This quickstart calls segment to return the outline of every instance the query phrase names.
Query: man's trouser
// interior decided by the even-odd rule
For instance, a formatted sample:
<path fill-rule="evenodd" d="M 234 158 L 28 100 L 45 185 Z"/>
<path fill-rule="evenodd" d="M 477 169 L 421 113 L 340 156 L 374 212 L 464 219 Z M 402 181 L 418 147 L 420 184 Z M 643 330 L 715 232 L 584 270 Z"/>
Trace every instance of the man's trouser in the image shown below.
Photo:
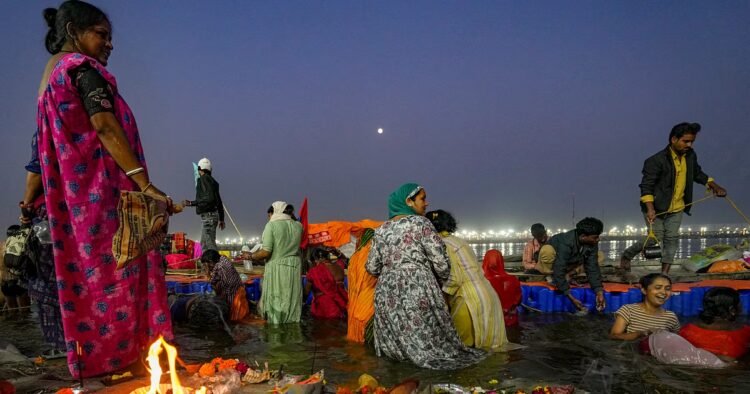
<path fill-rule="evenodd" d="M 652 229 L 656 237 L 661 243 L 662 252 L 661 263 L 666 264 L 673 264 L 679 241 L 679 230 L 684 212 L 679 212 L 662 215 L 657 216 L 652 225 Z M 640 253 L 644 248 L 644 240 L 639 240 L 625 250 L 622 256 L 624 259 L 631 260 Z M 653 239 L 649 238 L 648 245 L 654 244 Z M 648 227 L 648 221 L 645 213 L 646 224 Z"/>
<path fill-rule="evenodd" d="M 216 239 L 216 229 L 218 225 L 218 212 L 208 212 L 200 214 L 201 219 L 202 223 L 202 230 L 200 243 L 201 245 L 201 250 L 204 252 L 209 249 L 218 250 L 215 239 Z"/>

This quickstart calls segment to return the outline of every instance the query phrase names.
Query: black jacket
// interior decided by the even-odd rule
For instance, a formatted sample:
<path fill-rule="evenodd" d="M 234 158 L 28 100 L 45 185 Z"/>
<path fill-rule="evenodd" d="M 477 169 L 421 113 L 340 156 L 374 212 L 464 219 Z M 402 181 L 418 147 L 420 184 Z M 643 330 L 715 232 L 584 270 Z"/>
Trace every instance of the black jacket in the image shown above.
<path fill-rule="evenodd" d="M 212 212 L 218 212 L 219 217 L 219 221 L 224 221 L 224 210 L 219 191 L 219 183 L 208 173 L 204 173 L 204 175 L 200 176 L 196 185 L 196 200 L 191 202 L 191 205 L 196 206 L 196 213 L 200 215 L 200 214 Z"/>
<path fill-rule="evenodd" d="M 648 195 L 654 195 L 654 208 L 657 213 L 666 212 L 670 207 L 674 191 L 675 183 L 675 168 L 669 145 L 665 149 L 657 153 L 645 160 L 642 171 L 643 176 L 640 184 L 641 196 Z M 703 172 L 698 164 L 697 156 L 692 149 L 685 154 L 686 172 L 686 182 L 683 201 L 686 205 L 692 202 L 693 188 L 692 182 L 694 182 L 704 185 L 708 182 L 708 176 Z M 647 208 L 645 204 L 641 202 L 641 209 L 643 213 L 647 212 Z M 689 214 L 691 206 L 685 206 L 684 213 Z"/>
<path fill-rule="evenodd" d="M 550 238 L 548 242 L 555 250 L 556 254 L 555 260 L 553 264 L 553 283 L 558 290 L 565 292 L 569 290 L 569 284 L 566 278 L 567 272 L 580 265 L 583 265 L 591 288 L 596 292 L 603 289 L 601 272 L 598 263 L 598 245 L 583 245 L 579 243 L 577 230 L 573 229 L 566 232 L 557 234 Z"/>

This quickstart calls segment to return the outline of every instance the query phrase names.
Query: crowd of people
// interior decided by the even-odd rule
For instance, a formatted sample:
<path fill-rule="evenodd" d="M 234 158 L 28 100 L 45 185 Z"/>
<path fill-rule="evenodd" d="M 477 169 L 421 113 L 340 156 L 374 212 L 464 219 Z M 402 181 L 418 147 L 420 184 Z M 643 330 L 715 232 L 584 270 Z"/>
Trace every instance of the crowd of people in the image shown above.
<path fill-rule="evenodd" d="M 37 130 L 33 133 L 31 159 L 26 167 L 26 183 L 21 208 L 20 224 L 48 228 L 51 240 L 39 243 L 35 261 L 35 275 L 22 285 L 13 272 L 3 272 L 2 291 L 11 307 L 25 307 L 28 295 L 37 304 L 44 338 L 56 349 L 67 354 L 69 370 L 74 377 L 88 377 L 119 370 L 138 361 L 146 347 L 160 335 L 171 341 L 173 321 L 211 320 L 226 313 L 232 321 L 240 321 L 250 313 L 241 279 L 230 261 L 217 253 L 216 228 L 224 229 L 224 207 L 209 159 L 198 162 L 195 200 L 183 200 L 183 206 L 194 206 L 202 222 L 202 261 L 217 297 L 214 301 L 200 297 L 168 298 L 161 253 L 152 249 L 118 271 L 112 255 L 112 239 L 118 227 L 118 205 L 122 191 L 135 191 L 174 204 L 150 179 L 134 115 L 121 95 L 115 78 L 106 67 L 113 47 L 111 21 L 99 8 L 81 1 L 71 0 L 43 12 L 49 28 L 44 44 L 50 55 L 39 84 Z M 303 296 L 313 295 L 311 314 L 317 318 L 348 319 L 347 339 L 372 344 L 379 355 L 433 369 L 458 369 L 485 359 L 488 349 L 507 349 L 506 326 L 517 324 L 521 290 L 517 279 L 505 273 L 502 253 L 490 250 L 481 264 L 467 243 L 454 235 L 457 221 L 447 210 L 427 211 L 427 191 L 417 184 L 407 182 L 388 196 L 388 219 L 378 227 L 364 232 L 346 268 L 324 251 L 315 252 L 304 289 L 301 280 L 303 265 L 300 250 L 304 226 L 294 217 L 294 206 L 278 200 L 269 207 L 260 250 L 248 254 L 251 260 L 266 261 L 258 312 L 269 324 L 298 323 L 302 317 Z M 750 328 L 736 324 L 740 299 L 732 289 L 713 289 L 706 294 L 700 320 L 681 329 L 675 315 L 661 308 L 670 294 L 671 279 L 661 273 L 642 278 L 643 303 L 623 306 L 617 313 L 611 336 L 620 340 L 650 338 L 645 344 L 651 354 L 663 356 L 676 340 L 654 336 L 664 330 L 676 332 L 694 347 L 703 348 L 723 359 L 738 356 L 746 350 Z M 690 211 L 693 182 L 706 185 L 718 197 L 727 192 L 703 173 L 691 148 L 700 127 L 694 123 L 680 123 L 671 130 L 668 147 L 645 161 L 640 201 L 645 220 L 662 242 L 663 274 L 667 273 L 674 257 L 677 231 L 683 214 Z M 524 251 L 523 265 L 527 270 L 551 275 L 553 284 L 581 311 L 587 307 L 570 292 L 569 277 L 582 266 L 596 295 L 596 309 L 605 307 L 597 244 L 604 224 L 596 218 L 584 218 L 572 230 L 549 237 L 542 224 L 532 226 L 533 237 Z M 640 245 L 622 255 L 624 269 L 637 251 Z M 350 290 L 343 289 L 346 274 Z"/>

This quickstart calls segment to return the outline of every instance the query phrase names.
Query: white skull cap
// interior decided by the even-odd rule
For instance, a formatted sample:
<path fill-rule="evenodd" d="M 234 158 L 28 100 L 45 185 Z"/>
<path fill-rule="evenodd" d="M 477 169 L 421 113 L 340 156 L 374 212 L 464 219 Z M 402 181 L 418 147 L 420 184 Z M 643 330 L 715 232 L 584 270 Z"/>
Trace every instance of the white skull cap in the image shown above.
<path fill-rule="evenodd" d="M 211 171 L 212 169 L 211 163 L 209 159 L 207 158 L 202 158 L 198 163 L 198 167 L 203 170 L 206 170 Z"/>

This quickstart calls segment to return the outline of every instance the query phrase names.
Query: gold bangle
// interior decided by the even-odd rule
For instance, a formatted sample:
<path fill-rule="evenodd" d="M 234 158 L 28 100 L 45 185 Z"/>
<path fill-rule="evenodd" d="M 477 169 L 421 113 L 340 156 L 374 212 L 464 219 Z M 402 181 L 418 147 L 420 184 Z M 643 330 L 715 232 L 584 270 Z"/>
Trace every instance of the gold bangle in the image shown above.
<path fill-rule="evenodd" d="M 145 192 L 144 193 L 150 188 L 154 185 L 153 184 L 152 182 L 149 182 L 145 188 L 141 189 L 141 192 Z"/>

